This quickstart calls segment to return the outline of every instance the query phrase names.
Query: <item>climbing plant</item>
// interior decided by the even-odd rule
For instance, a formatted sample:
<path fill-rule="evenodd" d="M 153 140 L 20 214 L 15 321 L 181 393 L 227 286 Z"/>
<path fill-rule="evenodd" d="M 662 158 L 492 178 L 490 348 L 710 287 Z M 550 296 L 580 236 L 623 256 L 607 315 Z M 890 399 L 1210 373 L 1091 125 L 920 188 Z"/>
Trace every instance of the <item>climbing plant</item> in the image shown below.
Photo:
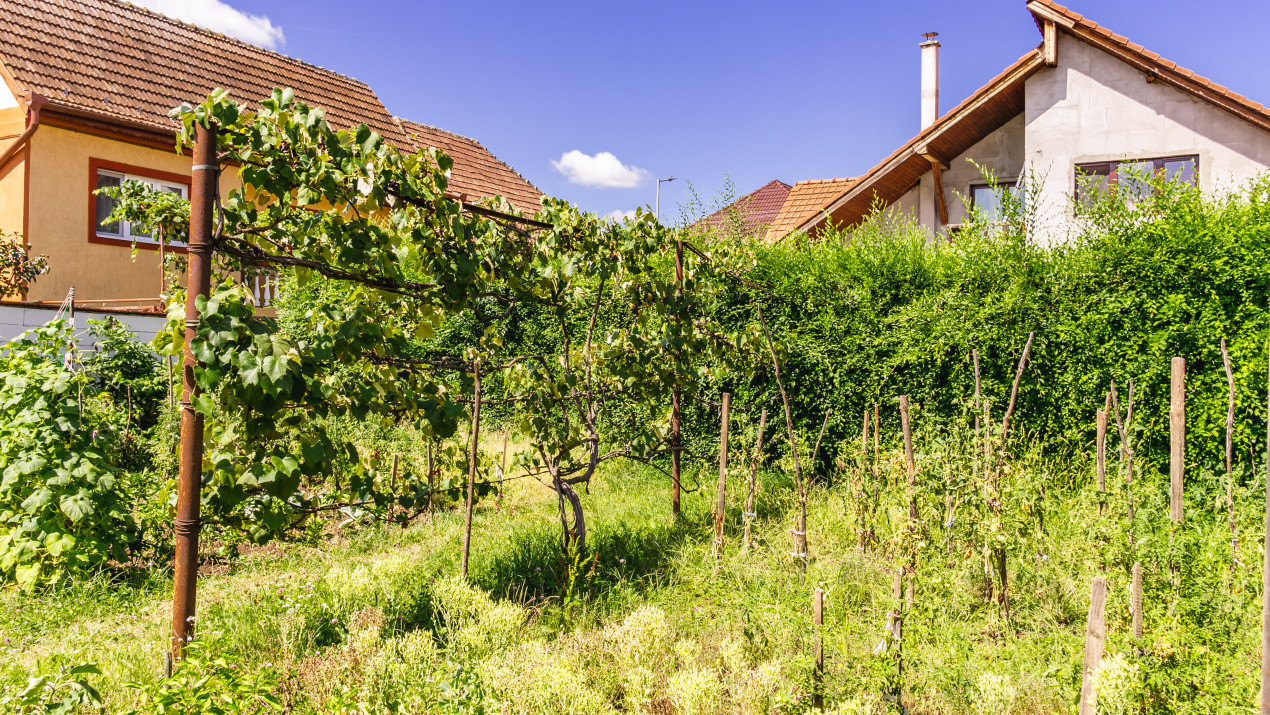
<path fill-rule="evenodd" d="M 351 442 L 323 428 L 323 417 L 342 416 L 409 424 L 433 438 L 451 438 L 473 410 L 475 375 L 499 374 L 514 430 L 534 449 L 523 455 L 523 467 L 558 493 L 566 546 L 585 538 L 582 505 L 572 486 L 589 480 L 600 462 L 621 457 L 650 460 L 665 454 L 670 388 L 677 383 L 691 394 L 727 364 L 726 355 L 749 343 L 746 334 L 731 334 L 705 318 L 707 305 L 736 256 L 691 252 L 681 290 L 669 264 L 675 236 L 646 213 L 624 222 L 606 221 L 555 199 L 544 199 L 536 215 L 528 218 L 498 199 L 473 204 L 447 189 L 452 160 L 438 149 L 404 152 L 364 125 L 336 132 L 320 110 L 296 101 L 289 90 L 276 90 L 253 111 L 230 101 L 222 90 L 173 112 L 181 124 L 179 149 L 191 144 L 196 124 L 217 128 L 219 159 L 239 172 L 245 190 L 235 190 L 217 206 L 213 241 L 219 276 L 209 296 L 198 300 L 201 321 L 190 349 L 199 362 L 194 378 L 202 391 L 194 407 L 207 418 L 204 491 L 205 519 L 242 530 L 257 542 L 271 538 L 319 510 L 399 504 L 408 511 L 428 496 L 419 484 L 395 492 Z M 340 284 L 338 300 L 315 302 L 281 329 L 277 319 L 261 316 L 235 274 L 265 266 L 288 273 L 299 288 L 314 281 Z M 178 236 L 189 207 L 136 185 L 118 190 L 117 215 L 159 227 L 165 236 Z M 507 334 L 527 314 L 554 324 L 560 338 L 546 350 L 531 350 Z M 184 348 L 182 295 L 170 300 L 170 323 L 155 340 L 162 352 L 178 355 Z M 339 491 L 320 486 L 338 460 L 350 477 Z M 463 322 L 466 340 L 437 341 L 437 330 Z"/>

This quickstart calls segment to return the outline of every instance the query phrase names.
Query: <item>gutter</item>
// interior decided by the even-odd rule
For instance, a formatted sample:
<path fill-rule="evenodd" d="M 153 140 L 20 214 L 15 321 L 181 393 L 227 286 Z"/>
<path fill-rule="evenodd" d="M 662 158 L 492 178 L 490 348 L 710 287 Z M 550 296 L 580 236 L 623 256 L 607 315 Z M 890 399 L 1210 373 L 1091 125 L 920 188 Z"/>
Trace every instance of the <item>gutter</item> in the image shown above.
<path fill-rule="evenodd" d="M 12 144 L 0 152 L 0 167 L 2 167 L 25 146 L 40 124 L 40 110 L 47 103 L 47 99 L 31 91 L 27 97 L 28 113 L 27 127 Z"/>

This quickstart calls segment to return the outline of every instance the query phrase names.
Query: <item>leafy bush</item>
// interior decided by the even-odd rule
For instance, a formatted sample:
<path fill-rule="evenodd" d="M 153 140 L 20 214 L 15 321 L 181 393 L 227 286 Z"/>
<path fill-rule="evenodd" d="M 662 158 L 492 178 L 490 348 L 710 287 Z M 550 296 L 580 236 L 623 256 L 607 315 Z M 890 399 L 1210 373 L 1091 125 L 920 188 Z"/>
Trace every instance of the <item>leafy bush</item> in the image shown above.
<path fill-rule="evenodd" d="M 77 400 L 88 378 L 71 370 L 66 352 L 72 338 L 67 323 L 58 320 L 10 342 L 0 354 L 0 574 L 26 587 L 59 581 L 67 576 L 99 567 L 111 559 L 124 560 L 126 546 L 135 535 L 136 527 L 126 498 L 117 487 L 116 476 L 96 441 L 96 434 L 82 423 Z"/>

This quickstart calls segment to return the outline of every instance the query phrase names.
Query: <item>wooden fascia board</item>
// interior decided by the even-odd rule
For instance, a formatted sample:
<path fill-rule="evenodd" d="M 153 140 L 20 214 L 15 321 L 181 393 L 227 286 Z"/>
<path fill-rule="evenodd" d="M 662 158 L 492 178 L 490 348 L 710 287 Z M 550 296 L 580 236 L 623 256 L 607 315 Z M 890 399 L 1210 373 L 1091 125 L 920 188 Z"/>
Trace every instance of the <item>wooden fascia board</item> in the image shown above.
<path fill-rule="evenodd" d="M 1044 5 L 1036 2 L 1029 2 L 1027 7 L 1029 11 L 1040 20 L 1037 24 L 1039 29 L 1044 33 L 1044 21 L 1052 22 L 1059 26 L 1069 30 L 1075 26 L 1075 22 L 1071 18 Z"/>
<path fill-rule="evenodd" d="M 62 106 L 50 105 L 43 110 L 42 123 L 47 125 L 148 147 L 169 150 L 175 149 L 175 131 L 169 133 L 137 126 L 104 118 L 99 115 L 92 116 L 71 112 Z"/>
<path fill-rule="evenodd" d="M 1266 131 L 1270 131 L 1270 117 L 1269 117 L 1181 75 L 1172 70 L 1164 68 L 1144 58 L 1138 54 L 1109 41 L 1099 34 L 1078 27 L 1068 31 L 1072 36 L 1094 46 L 1127 64 L 1137 70 L 1173 86 L 1182 91 L 1204 100 Z"/>

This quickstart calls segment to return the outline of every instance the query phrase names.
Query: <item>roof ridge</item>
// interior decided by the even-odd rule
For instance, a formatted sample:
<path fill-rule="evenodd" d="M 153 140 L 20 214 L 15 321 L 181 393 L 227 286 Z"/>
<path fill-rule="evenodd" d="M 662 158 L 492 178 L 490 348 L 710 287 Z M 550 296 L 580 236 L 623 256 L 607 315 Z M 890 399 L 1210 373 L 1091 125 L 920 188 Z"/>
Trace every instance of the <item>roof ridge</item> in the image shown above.
<path fill-rule="evenodd" d="M 829 183 L 849 181 L 854 181 L 857 177 L 843 177 L 839 178 L 834 178 L 814 179 L 802 180 L 796 181 L 795 185 L 799 185 L 821 183 Z"/>
<path fill-rule="evenodd" d="M 480 141 L 472 137 L 438 127 L 434 125 L 427 124 L 406 118 L 393 115 L 393 119 L 404 125 L 407 123 L 453 136 L 473 143 L 484 148 Z"/>
<path fill-rule="evenodd" d="M 369 84 L 352 76 L 283 53 L 250 43 L 235 37 L 179 19 L 153 9 L 124 0 L 101 0 L 101 1 L 154 17 L 174 25 L 184 27 L 196 32 L 206 34 L 255 51 L 265 52 L 292 63 L 320 71 L 325 74 L 333 75 L 370 89 L 374 93 Z"/>

